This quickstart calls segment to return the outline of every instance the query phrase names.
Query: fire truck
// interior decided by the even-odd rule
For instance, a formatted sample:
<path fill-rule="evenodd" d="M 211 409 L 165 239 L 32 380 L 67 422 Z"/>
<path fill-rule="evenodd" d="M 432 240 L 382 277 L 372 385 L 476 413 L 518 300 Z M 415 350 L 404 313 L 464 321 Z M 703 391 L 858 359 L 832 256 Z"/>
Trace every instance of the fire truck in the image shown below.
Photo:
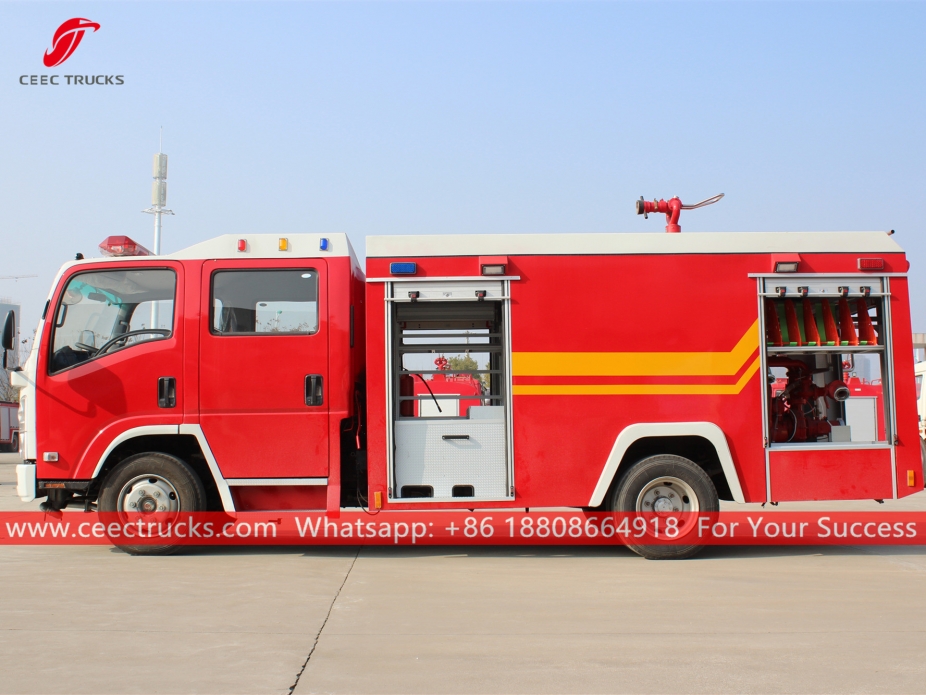
<path fill-rule="evenodd" d="M 19 404 L 14 402 L 0 401 L 0 452 L 17 452 L 19 448 L 19 427 L 18 414 Z M 8 368 L 7 360 L 8 350 L 15 349 L 15 311 L 8 311 L 3 314 L 3 327 L 0 333 L 0 342 L 2 342 L 2 367 L 4 371 Z"/>
<path fill-rule="evenodd" d="M 888 232 L 369 236 L 364 272 L 345 234 L 224 235 L 169 255 L 152 256 L 130 239 L 109 237 L 101 246 L 103 257 L 66 263 L 53 282 L 28 360 L 13 380 L 21 389 L 23 464 L 17 467 L 19 495 L 25 502 L 42 496 L 46 510 L 75 505 L 107 511 L 180 511 L 322 510 L 332 517 L 349 507 L 388 511 L 563 507 L 634 512 L 713 512 L 722 499 L 741 503 L 807 500 L 897 499 L 923 489 L 905 253 Z M 697 546 L 632 546 L 646 558 L 686 557 Z M 880 392 L 860 403 L 854 389 L 862 377 Z"/>
<path fill-rule="evenodd" d="M 19 449 L 19 438 L 18 415 L 19 404 L 12 402 L 6 402 L 0 401 L 0 451 L 11 452 L 17 452 Z"/>

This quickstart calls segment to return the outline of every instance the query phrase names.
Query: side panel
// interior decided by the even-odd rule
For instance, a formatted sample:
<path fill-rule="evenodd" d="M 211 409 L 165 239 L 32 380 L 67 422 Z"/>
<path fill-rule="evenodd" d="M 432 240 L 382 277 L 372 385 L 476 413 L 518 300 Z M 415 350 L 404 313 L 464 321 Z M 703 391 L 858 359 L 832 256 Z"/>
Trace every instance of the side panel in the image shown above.
<path fill-rule="evenodd" d="M 630 425 L 696 422 L 715 424 L 725 436 L 746 503 L 767 501 L 766 456 L 763 415 L 764 377 L 760 372 L 757 285 L 751 273 L 770 273 L 771 256 L 760 254 L 562 256 L 508 256 L 505 274 L 521 278 L 511 283 L 515 506 L 587 506 L 618 436 Z M 368 284 L 369 461 L 371 492 L 386 490 L 385 356 L 383 283 Z M 912 362 L 905 280 L 892 279 L 898 432 L 902 443 L 896 447 L 898 486 L 906 485 L 906 470 L 912 470 L 916 440 Z M 369 258 L 366 273 L 373 278 L 388 277 L 390 261 L 415 260 L 419 278 L 472 276 L 478 273 L 477 257 Z M 857 254 L 802 254 L 802 273 L 857 273 Z M 882 491 L 882 453 L 865 452 L 873 475 L 862 496 L 893 497 L 893 490 Z M 904 272 L 908 265 L 902 254 L 877 254 L 884 256 L 887 272 Z M 821 464 L 821 485 L 829 464 L 814 453 L 793 452 L 808 465 Z"/>
<path fill-rule="evenodd" d="M 758 373 L 758 336 L 755 283 L 748 274 L 766 266 L 766 258 L 747 256 L 674 256 L 652 257 L 615 256 L 609 257 L 518 257 L 517 272 L 531 282 L 512 282 L 512 321 L 516 489 L 536 505 L 587 505 L 615 440 L 625 427 L 636 423 L 707 422 L 717 424 L 726 436 L 747 502 L 766 497 L 761 412 L 761 380 Z"/>
<path fill-rule="evenodd" d="M 879 499 L 889 499 L 893 497 L 893 492 L 890 448 L 875 450 L 852 451 L 848 450 L 833 450 L 769 451 L 769 457 L 772 497 L 776 501 Z"/>
<path fill-rule="evenodd" d="M 894 448 L 897 477 L 897 496 L 902 497 L 921 491 L 924 487 L 923 473 L 917 415 L 916 389 L 912 343 L 912 331 L 908 289 L 908 280 L 904 278 L 890 278 L 893 345 L 894 385 L 897 441 Z M 909 479 L 911 472 L 913 477 L 912 486 Z"/>
<path fill-rule="evenodd" d="M 367 394 L 366 407 L 368 490 L 371 507 L 374 493 L 380 493 L 383 500 L 387 499 L 388 480 L 387 467 L 387 400 L 386 387 L 387 371 L 385 338 L 386 320 L 385 284 L 381 282 L 367 283 L 366 290 L 365 334 L 366 338 L 366 372 Z"/>

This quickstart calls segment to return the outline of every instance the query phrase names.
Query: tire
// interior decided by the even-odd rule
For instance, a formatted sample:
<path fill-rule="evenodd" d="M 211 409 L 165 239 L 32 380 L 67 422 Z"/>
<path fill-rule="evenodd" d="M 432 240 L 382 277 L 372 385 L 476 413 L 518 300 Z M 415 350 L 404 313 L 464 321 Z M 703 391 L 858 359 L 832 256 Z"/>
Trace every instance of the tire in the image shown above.
<path fill-rule="evenodd" d="M 19 453 L 19 431 L 13 433 L 9 447 L 9 451 L 12 453 Z"/>
<path fill-rule="evenodd" d="M 148 452 L 129 457 L 111 472 L 103 483 L 98 500 L 98 507 L 101 512 L 136 513 L 141 506 L 147 511 L 190 512 L 204 511 L 206 507 L 206 494 L 201 481 L 193 469 L 180 459 L 164 453 Z M 114 544 L 125 552 L 136 555 L 165 555 L 176 551 L 181 545 L 125 545 L 114 540 Z M 159 505 L 165 501 L 167 509 L 162 509 Z"/>
<path fill-rule="evenodd" d="M 679 456 L 663 454 L 644 459 L 632 465 L 623 476 L 611 495 L 610 506 L 611 511 L 622 512 L 654 511 L 661 503 L 676 504 L 668 499 L 680 500 L 681 509 L 673 506 L 674 511 L 685 511 L 699 514 L 719 512 L 719 498 L 715 487 L 709 476 L 691 460 Z M 628 543 L 628 548 L 647 559 L 682 559 L 691 557 L 701 550 L 703 545 L 692 544 L 680 545 L 639 545 Z M 689 516 L 689 523 L 683 524 L 679 539 L 694 531 L 693 517 Z"/>

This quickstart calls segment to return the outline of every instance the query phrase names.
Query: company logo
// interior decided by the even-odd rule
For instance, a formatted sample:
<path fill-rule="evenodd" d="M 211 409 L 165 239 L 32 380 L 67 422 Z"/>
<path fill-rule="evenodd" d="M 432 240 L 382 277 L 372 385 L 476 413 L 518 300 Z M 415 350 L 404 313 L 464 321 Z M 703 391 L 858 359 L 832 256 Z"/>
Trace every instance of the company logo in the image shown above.
<path fill-rule="evenodd" d="M 95 31 L 99 29 L 100 25 L 83 18 L 72 18 L 62 23 L 55 31 L 50 51 L 46 50 L 43 60 L 45 66 L 51 68 L 62 64 L 72 55 L 79 45 L 85 33 L 89 30 Z"/>

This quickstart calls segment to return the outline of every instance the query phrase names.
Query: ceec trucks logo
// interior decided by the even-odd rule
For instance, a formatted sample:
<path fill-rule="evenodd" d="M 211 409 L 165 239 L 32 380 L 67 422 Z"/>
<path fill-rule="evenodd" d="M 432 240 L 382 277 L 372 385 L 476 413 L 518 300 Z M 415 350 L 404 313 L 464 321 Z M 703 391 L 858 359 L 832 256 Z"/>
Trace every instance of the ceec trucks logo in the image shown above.
<path fill-rule="evenodd" d="M 100 24 L 85 18 L 74 17 L 60 24 L 54 33 L 51 47 L 45 50 L 43 61 L 46 68 L 54 68 L 63 64 L 72 56 L 82 41 L 85 34 L 95 32 L 100 29 Z M 102 74 L 88 74 L 70 75 L 48 74 L 34 75 L 25 74 L 19 76 L 19 83 L 25 86 L 94 85 L 125 85 L 124 75 Z"/>
<path fill-rule="evenodd" d="M 62 23 L 54 33 L 51 50 L 46 50 L 43 59 L 44 65 L 49 68 L 56 67 L 66 61 L 74 52 L 82 41 L 84 35 L 88 30 L 97 31 L 100 25 L 87 19 L 81 18 L 72 18 Z"/>

